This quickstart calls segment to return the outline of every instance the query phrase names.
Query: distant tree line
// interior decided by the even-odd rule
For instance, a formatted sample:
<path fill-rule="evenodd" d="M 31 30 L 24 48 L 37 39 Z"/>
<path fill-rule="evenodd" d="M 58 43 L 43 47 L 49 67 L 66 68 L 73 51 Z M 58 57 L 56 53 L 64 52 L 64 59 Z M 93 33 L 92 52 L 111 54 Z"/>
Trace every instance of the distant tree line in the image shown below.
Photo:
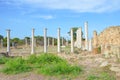
<path fill-rule="evenodd" d="M 10 39 L 10 46 L 12 46 L 13 43 L 14 43 L 14 45 L 19 45 L 19 46 L 25 45 L 26 44 L 26 41 L 25 40 L 27 39 L 27 44 L 30 45 L 31 42 L 31 38 L 30 37 L 24 37 L 24 39 L 21 39 L 16 37 L 12 39 Z M 44 37 L 43 36 L 35 36 L 35 41 L 36 41 L 36 44 L 37 46 L 43 46 L 44 45 Z M 0 41 L 3 40 L 3 45 L 5 47 L 7 46 L 7 37 L 4 37 L 2 35 L 0 35 Z M 47 37 L 47 40 L 49 38 L 49 44 L 52 45 L 52 40 L 53 40 L 53 37 Z M 54 45 L 57 45 L 57 38 L 54 38 Z M 62 37 L 60 38 L 61 40 L 60 41 L 61 41 L 61 45 L 62 45 Z M 64 41 L 64 43 L 66 40 L 65 38 L 63 38 Z M 1 42 L 0 43 L 1 43 Z"/>

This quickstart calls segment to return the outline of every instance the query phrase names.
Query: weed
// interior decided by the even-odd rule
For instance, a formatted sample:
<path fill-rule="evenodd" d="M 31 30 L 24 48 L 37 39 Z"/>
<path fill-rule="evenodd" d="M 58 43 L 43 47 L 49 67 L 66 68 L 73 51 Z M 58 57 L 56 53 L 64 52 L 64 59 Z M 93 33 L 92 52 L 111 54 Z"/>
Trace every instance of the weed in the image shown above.
<path fill-rule="evenodd" d="M 15 74 L 25 72 L 31 71 L 33 69 L 28 65 L 27 65 L 26 61 L 21 58 L 15 58 L 11 59 L 5 63 L 5 67 L 2 71 L 7 74 Z"/>

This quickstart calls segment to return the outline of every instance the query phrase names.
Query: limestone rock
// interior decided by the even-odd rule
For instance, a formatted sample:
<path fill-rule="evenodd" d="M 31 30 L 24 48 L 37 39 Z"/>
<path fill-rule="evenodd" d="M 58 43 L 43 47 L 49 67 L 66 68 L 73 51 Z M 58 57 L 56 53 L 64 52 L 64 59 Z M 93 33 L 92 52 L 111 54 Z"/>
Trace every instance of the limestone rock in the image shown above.
<path fill-rule="evenodd" d="M 116 72 L 120 72 L 120 68 L 118 67 L 113 66 L 109 69 L 112 71 Z"/>
<path fill-rule="evenodd" d="M 105 67 L 111 65 L 106 61 L 104 62 L 102 62 L 100 66 L 101 67 Z"/>

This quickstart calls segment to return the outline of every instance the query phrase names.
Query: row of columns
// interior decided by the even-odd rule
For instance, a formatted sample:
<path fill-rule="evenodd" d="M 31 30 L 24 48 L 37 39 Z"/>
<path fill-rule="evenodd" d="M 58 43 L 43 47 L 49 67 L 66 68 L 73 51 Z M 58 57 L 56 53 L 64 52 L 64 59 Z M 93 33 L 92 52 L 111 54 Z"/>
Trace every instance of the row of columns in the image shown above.
<path fill-rule="evenodd" d="M 89 41 L 88 36 L 88 22 L 86 22 L 84 23 L 85 33 L 85 42 L 83 46 L 82 37 L 82 28 L 81 27 L 77 29 L 76 34 L 76 41 L 75 46 L 78 48 L 82 48 L 83 50 L 92 51 L 92 40 L 90 39 Z"/>
<path fill-rule="evenodd" d="M 35 40 L 34 35 L 35 29 L 32 29 L 32 34 L 31 39 L 32 37 L 31 42 L 31 54 L 34 54 L 35 52 L 35 47 L 34 49 L 35 44 Z M 47 53 L 47 28 L 45 28 L 44 31 L 44 53 Z M 7 33 L 7 53 L 10 54 L 10 31 L 8 28 Z M 58 28 L 58 32 L 57 45 L 58 50 L 57 51 L 59 54 L 61 52 L 60 43 L 60 28 Z M 71 28 L 71 53 L 75 52 L 74 51 L 74 46 L 73 35 L 73 31 Z M 27 39 L 25 40 L 26 42 L 26 47 L 27 45 Z M 62 43 L 63 45 L 63 41 L 62 39 Z M 54 42 L 54 39 L 53 37 L 53 41 Z M 53 43 L 53 45 L 55 44 Z M 48 38 L 48 40 L 49 40 L 49 39 Z M 48 42 L 48 44 L 49 44 L 49 43 Z"/>

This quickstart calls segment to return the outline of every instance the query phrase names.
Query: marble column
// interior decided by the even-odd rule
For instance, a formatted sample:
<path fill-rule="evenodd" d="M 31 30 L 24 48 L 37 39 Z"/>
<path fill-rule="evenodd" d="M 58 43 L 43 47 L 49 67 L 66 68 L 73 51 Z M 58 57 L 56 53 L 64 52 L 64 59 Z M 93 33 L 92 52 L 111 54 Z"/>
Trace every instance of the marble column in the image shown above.
<path fill-rule="evenodd" d="M 34 54 L 35 53 L 34 46 L 34 33 L 35 29 L 32 29 L 32 35 L 31 44 L 32 42 L 31 47 L 31 54 Z"/>
<path fill-rule="evenodd" d="M 90 38 L 89 43 L 89 51 L 92 51 L 92 40 Z"/>
<path fill-rule="evenodd" d="M 15 44 L 16 43 L 12 42 L 12 47 L 15 48 Z"/>
<path fill-rule="evenodd" d="M 45 28 L 44 31 L 44 53 L 47 53 L 47 28 Z"/>
<path fill-rule="evenodd" d="M 7 53 L 9 56 L 10 52 L 10 29 L 8 29 L 7 32 Z"/>
<path fill-rule="evenodd" d="M 88 50 L 89 49 L 88 46 L 89 48 L 88 43 L 88 22 L 85 22 L 84 26 L 85 24 L 85 49 Z"/>
<path fill-rule="evenodd" d="M 73 29 L 71 29 L 71 53 L 74 53 L 74 44 L 73 33 Z"/>
<path fill-rule="evenodd" d="M 76 44 L 77 48 L 82 48 L 82 28 L 78 28 L 77 32 L 75 33 L 77 34 L 76 37 Z"/>
<path fill-rule="evenodd" d="M 58 28 L 58 37 L 57 41 L 58 49 L 58 53 L 60 53 L 61 52 L 60 47 L 60 28 Z"/>

